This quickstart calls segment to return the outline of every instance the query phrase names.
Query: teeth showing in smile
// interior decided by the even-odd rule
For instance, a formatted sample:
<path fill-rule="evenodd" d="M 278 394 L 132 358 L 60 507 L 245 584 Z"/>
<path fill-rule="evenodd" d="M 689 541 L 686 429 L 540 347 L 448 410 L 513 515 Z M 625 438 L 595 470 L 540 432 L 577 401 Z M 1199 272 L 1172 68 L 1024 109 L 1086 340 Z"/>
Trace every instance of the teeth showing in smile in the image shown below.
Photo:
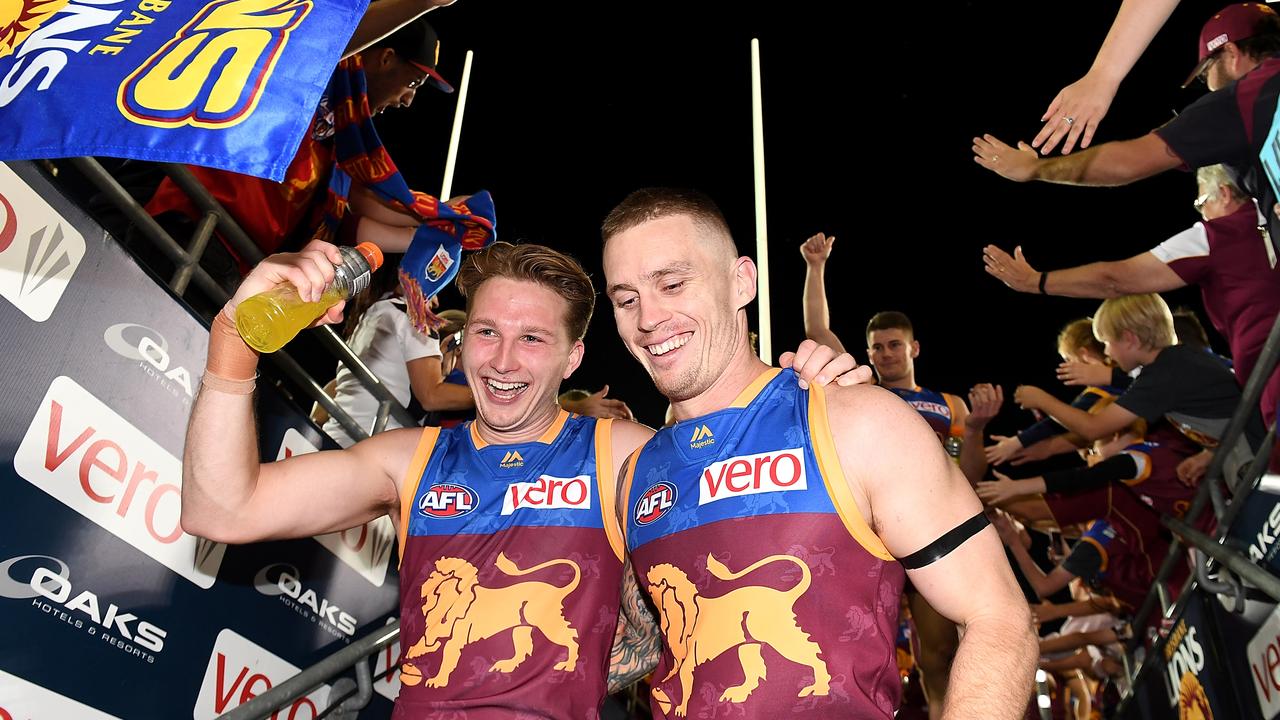
<path fill-rule="evenodd" d="M 652 355 L 659 356 L 663 355 L 686 344 L 691 336 L 691 334 L 683 334 L 671 338 L 659 344 L 647 346 L 645 347 Z"/>
<path fill-rule="evenodd" d="M 486 381 L 490 388 L 497 392 L 514 392 L 522 390 L 527 387 L 527 383 L 502 382 L 490 379 Z"/>

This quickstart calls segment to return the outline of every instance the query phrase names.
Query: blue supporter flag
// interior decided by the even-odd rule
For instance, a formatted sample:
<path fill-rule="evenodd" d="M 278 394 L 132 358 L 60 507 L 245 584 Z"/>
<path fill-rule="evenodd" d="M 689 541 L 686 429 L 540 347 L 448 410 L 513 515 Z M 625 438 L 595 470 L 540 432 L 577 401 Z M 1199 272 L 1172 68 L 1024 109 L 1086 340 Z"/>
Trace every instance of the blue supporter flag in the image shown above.
<path fill-rule="evenodd" d="M 95 155 L 190 163 L 281 181 L 345 46 L 363 14 L 369 0 L 225 0 L 182 2 L 167 0 L 1 0 L 0 5 L 0 160 Z"/>

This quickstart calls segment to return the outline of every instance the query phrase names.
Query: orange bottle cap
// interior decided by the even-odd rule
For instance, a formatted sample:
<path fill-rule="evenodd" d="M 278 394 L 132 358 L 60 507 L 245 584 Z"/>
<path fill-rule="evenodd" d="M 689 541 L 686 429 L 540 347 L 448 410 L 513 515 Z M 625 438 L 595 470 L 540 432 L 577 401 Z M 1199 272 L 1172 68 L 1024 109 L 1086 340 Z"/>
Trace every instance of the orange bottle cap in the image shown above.
<path fill-rule="evenodd" d="M 356 245 L 355 249 L 362 254 L 369 264 L 371 271 L 376 271 L 381 267 L 384 261 L 383 253 L 378 246 L 370 242 L 363 242 Z"/>

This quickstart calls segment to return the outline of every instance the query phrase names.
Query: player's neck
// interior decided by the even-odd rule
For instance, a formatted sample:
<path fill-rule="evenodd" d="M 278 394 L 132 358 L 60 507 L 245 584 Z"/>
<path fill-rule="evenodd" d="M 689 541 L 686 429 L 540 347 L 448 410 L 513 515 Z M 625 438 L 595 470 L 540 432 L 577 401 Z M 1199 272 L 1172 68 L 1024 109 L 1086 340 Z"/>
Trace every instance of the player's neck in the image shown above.
<path fill-rule="evenodd" d="M 554 401 L 538 407 L 530 416 L 511 428 L 498 429 L 487 424 L 479 413 L 474 421 L 477 434 L 489 445 L 512 445 L 532 442 L 542 437 L 558 418 L 561 408 Z"/>
<path fill-rule="evenodd" d="M 882 387 L 893 389 L 914 390 L 917 386 L 914 373 L 913 371 L 903 377 L 895 380 L 885 382 L 881 382 Z"/>
<path fill-rule="evenodd" d="M 673 403 L 673 414 L 677 421 L 702 416 L 729 407 L 753 381 L 770 368 L 751 351 L 749 344 L 744 341 L 735 352 L 729 363 L 717 379 L 706 390 L 695 397 Z"/>

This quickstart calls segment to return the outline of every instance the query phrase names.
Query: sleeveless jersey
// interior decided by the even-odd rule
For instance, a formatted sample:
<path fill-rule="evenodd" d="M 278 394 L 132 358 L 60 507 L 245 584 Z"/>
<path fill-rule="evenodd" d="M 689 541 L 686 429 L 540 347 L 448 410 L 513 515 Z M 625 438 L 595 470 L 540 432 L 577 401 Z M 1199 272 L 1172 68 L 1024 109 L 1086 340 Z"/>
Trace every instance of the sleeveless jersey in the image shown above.
<path fill-rule="evenodd" d="M 615 477 L 611 459 L 611 422 L 562 413 L 538 441 L 509 445 L 487 445 L 470 422 L 452 429 L 426 428 L 403 486 L 401 502 L 401 690 L 393 718 L 406 720 L 453 712 L 473 720 L 521 718 L 594 719 L 605 697 L 610 651 L 618 618 L 622 544 L 615 513 Z"/>
<path fill-rule="evenodd" d="M 917 386 L 911 389 L 897 388 L 886 388 L 912 406 L 926 421 L 945 446 L 949 438 L 962 439 L 964 434 L 963 422 L 958 422 L 956 408 L 964 402 L 955 395 L 928 390 Z"/>
<path fill-rule="evenodd" d="M 1135 478 L 1125 481 L 1142 500 L 1159 512 L 1181 518 L 1191 506 L 1197 489 L 1188 486 L 1178 479 L 1176 472 L 1178 465 L 1184 460 L 1198 453 L 1203 449 L 1162 418 L 1153 424 L 1142 441 L 1126 447 L 1123 452 L 1134 458 L 1139 472 Z"/>
<path fill-rule="evenodd" d="M 652 678 L 651 708 L 656 718 L 732 716 L 767 718 L 806 713 L 810 717 L 892 718 L 900 693 L 895 644 L 904 571 L 864 521 L 848 488 L 829 428 L 824 390 L 799 391 L 794 372 L 773 369 L 762 374 L 730 407 L 659 431 L 630 461 L 624 486 L 625 537 L 635 573 L 658 609 L 664 640 L 663 656 Z"/>

